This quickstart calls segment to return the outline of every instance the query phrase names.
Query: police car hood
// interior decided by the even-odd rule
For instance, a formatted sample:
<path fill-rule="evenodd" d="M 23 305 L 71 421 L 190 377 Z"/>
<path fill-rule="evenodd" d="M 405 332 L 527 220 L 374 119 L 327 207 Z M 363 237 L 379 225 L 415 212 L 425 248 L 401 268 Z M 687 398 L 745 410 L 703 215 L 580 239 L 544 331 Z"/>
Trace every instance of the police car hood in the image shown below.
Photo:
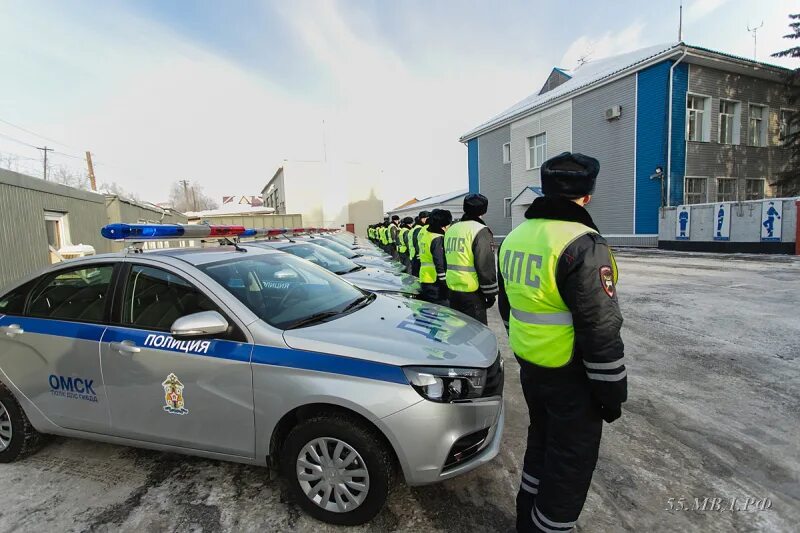
<path fill-rule="evenodd" d="M 490 366 L 497 359 L 498 349 L 497 339 L 492 331 L 473 319 L 451 309 L 408 298 L 378 295 L 372 303 L 357 311 L 328 322 L 308 327 L 284 331 L 284 339 L 289 347 L 302 350 L 333 354 L 402 366 L 409 365 L 446 365 L 483 368 Z"/>
<path fill-rule="evenodd" d="M 402 267 L 394 264 L 389 260 L 385 260 L 378 257 L 365 255 L 363 256 L 355 257 L 350 260 L 361 266 L 370 267 L 391 272 L 401 272 Z"/>
<path fill-rule="evenodd" d="M 343 274 L 340 276 L 360 288 L 371 291 L 378 292 L 388 291 L 415 295 L 421 293 L 421 287 L 416 278 L 407 274 L 390 272 L 383 270 L 368 267 L 361 270 Z"/>

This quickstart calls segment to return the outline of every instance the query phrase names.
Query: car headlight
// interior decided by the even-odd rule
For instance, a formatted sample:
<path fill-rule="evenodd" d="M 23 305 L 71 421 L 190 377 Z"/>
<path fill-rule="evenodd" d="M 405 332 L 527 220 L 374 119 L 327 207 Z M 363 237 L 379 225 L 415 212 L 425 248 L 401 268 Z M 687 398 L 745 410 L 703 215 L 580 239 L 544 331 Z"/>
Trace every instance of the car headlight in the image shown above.
<path fill-rule="evenodd" d="M 438 367 L 404 367 L 403 370 L 409 382 L 416 391 L 425 398 L 431 401 L 445 403 L 467 400 L 481 397 L 486 383 L 486 369 Z"/>

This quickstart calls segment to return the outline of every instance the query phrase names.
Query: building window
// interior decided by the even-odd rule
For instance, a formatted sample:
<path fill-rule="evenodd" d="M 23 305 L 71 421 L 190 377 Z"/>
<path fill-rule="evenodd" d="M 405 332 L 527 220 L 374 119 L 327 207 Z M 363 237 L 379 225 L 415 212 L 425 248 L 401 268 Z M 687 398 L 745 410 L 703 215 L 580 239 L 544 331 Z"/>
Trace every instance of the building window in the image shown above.
<path fill-rule="evenodd" d="M 511 161 L 510 148 L 510 143 L 505 143 L 502 147 L 502 153 L 503 163 L 508 165 Z"/>
<path fill-rule="evenodd" d="M 61 257 L 57 253 L 59 249 L 70 244 L 69 230 L 67 222 L 67 213 L 51 212 L 45 211 L 44 216 L 45 226 L 51 263 L 55 263 L 61 261 Z"/>
<path fill-rule="evenodd" d="M 766 146 L 767 132 L 767 109 L 765 106 L 755 105 L 749 105 L 749 128 L 748 132 L 749 138 L 749 144 L 752 146 Z"/>
<path fill-rule="evenodd" d="M 798 116 L 796 111 L 788 109 L 781 109 L 780 114 L 779 135 L 779 139 L 782 143 L 786 141 L 789 136 L 796 135 L 800 129 L 800 116 Z"/>
<path fill-rule="evenodd" d="M 504 217 L 507 218 L 511 218 L 512 214 L 511 213 L 511 204 L 512 198 L 510 197 L 506 197 L 503 204 L 504 206 Z"/>
<path fill-rule="evenodd" d="M 765 196 L 765 180 L 760 178 L 754 179 L 746 179 L 745 184 L 745 200 L 762 200 Z"/>
<path fill-rule="evenodd" d="M 706 142 L 710 140 L 710 122 L 708 116 L 708 108 L 710 104 L 710 98 L 693 95 L 687 96 L 687 140 L 692 141 L 701 141 Z"/>
<path fill-rule="evenodd" d="M 546 157 L 547 147 L 546 132 L 538 135 L 532 136 L 527 138 L 527 169 L 529 170 L 541 167 Z"/>
<path fill-rule="evenodd" d="M 707 203 L 707 178 L 695 177 L 687 177 L 685 180 L 685 204 L 692 204 Z"/>
<path fill-rule="evenodd" d="M 717 178 L 717 202 L 735 202 L 737 198 L 736 190 L 737 180 L 736 178 Z"/>
<path fill-rule="evenodd" d="M 720 100 L 719 113 L 719 143 L 724 144 L 739 144 L 740 118 L 740 104 L 736 102 L 724 100 Z"/>

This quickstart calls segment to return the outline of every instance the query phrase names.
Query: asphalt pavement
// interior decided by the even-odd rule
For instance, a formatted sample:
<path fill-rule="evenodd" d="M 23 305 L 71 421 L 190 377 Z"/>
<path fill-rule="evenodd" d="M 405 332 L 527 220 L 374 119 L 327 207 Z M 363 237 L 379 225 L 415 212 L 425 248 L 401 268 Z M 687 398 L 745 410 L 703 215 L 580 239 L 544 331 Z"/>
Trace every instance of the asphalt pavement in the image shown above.
<path fill-rule="evenodd" d="M 800 259 L 791 257 L 721 256 L 645 251 L 619 251 L 620 280 L 618 291 L 625 321 L 624 330 L 629 376 L 629 397 L 620 420 L 605 427 L 598 468 L 577 529 L 582 532 L 630 531 L 777 532 L 797 531 L 800 514 Z M 507 338 L 495 308 L 489 316 L 507 362 L 506 391 L 507 422 L 501 454 L 495 461 L 469 474 L 438 485 L 412 489 L 400 484 L 390 495 L 389 505 L 371 524 L 357 528 L 334 528 L 309 519 L 289 500 L 279 480 L 270 480 L 267 469 L 55 437 L 36 454 L 21 462 L 0 467 L 0 531 L 365 531 L 505 532 L 514 530 L 514 503 L 527 428 L 527 410 L 519 387 L 517 367 L 507 345 Z"/>

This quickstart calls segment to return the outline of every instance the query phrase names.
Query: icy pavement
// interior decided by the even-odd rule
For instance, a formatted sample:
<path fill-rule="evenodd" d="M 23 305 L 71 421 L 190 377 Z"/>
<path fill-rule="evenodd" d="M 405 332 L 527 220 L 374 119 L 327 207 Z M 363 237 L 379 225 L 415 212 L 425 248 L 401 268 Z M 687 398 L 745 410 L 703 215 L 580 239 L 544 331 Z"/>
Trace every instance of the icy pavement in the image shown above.
<path fill-rule="evenodd" d="M 800 518 L 800 260 L 792 257 L 722 256 L 650 251 L 619 251 L 620 297 L 625 319 L 624 336 L 628 360 L 630 397 L 620 420 L 605 428 L 600 460 L 578 529 L 583 532 L 630 531 L 770 531 L 796 531 Z M 308 519 L 287 499 L 279 481 L 269 481 L 266 469 L 55 437 L 42 451 L 20 463 L 0 466 L 0 531 L 84 530 L 143 531 L 343 531 Z M 517 370 L 496 311 L 491 314 L 492 326 L 500 338 L 507 361 L 507 427 L 501 454 L 494 462 L 460 478 L 435 486 L 411 489 L 401 485 L 390 496 L 389 506 L 373 523 L 351 531 L 511 531 L 527 420 L 526 408 L 518 385 Z M 770 510 L 737 512 L 727 509 L 734 497 L 741 507 L 746 498 L 771 499 Z M 674 509 L 681 497 L 690 508 L 707 497 L 706 511 L 669 510 L 671 497 Z"/>

